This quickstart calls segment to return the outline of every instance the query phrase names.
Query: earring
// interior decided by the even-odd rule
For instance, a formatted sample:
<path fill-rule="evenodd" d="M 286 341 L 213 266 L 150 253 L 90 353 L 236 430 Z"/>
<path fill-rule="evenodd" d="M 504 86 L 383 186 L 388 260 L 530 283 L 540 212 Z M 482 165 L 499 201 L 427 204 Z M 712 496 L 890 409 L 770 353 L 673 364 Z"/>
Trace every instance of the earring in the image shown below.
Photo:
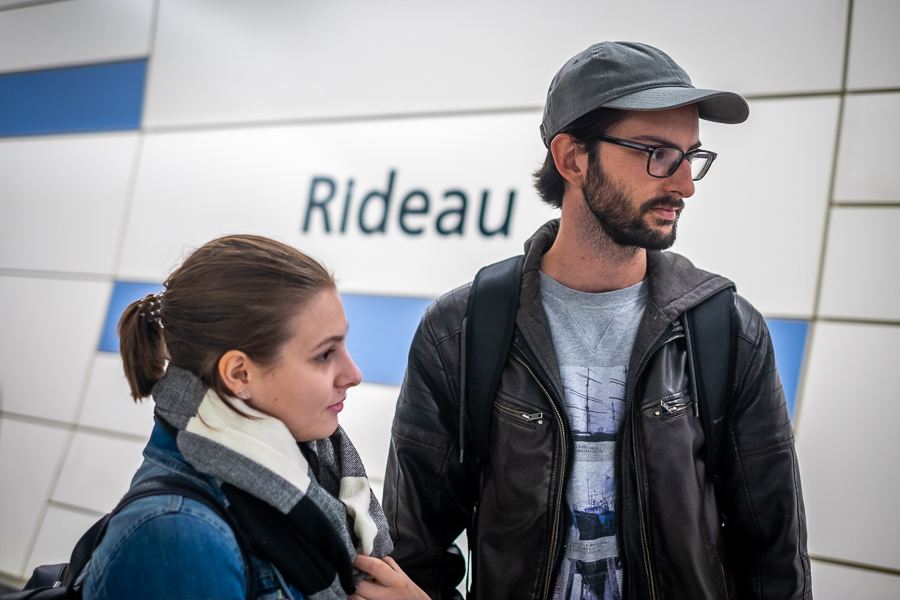
<path fill-rule="evenodd" d="M 241 389 L 238 394 L 239 398 L 246 401 L 246 400 L 250 400 L 251 396 L 250 392 L 249 391 L 245 389 Z"/>

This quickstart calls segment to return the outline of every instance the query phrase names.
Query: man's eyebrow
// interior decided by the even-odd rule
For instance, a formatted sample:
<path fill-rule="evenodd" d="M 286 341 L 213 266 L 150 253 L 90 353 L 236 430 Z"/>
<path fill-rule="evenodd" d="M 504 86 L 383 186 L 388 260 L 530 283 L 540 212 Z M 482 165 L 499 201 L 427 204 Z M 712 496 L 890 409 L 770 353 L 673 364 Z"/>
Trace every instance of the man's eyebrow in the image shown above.
<path fill-rule="evenodd" d="M 633 138 L 637 141 L 642 141 L 653 142 L 656 144 L 680 149 L 680 146 L 673 141 L 664 137 L 649 135 L 638 135 Z M 688 152 L 692 151 L 701 147 L 701 142 L 698 141 L 687 149 Z"/>

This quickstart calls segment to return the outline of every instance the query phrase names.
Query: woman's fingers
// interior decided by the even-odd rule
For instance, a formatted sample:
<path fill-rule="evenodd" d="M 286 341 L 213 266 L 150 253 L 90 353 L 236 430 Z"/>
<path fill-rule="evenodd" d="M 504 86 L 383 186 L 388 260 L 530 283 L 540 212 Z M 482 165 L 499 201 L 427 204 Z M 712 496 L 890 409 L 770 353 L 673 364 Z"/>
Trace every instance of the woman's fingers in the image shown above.
<path fill-rule="evenodd" d="M 366 579 L 360 583 L 354 595 L 363 600 L 428 600 L 428 596 L 404 573 L 394 559 L 387 557 L 380 559 L 368 556 L 359 555 L 354 563 L 355 567 L 369 575 Z"/>
<path fill-rule="evenodd" d="M 353 565 L 358 569 L 370 575 L 377 580 L 390 576 L 394 571 L 393 567 L 381 559 L 364 555 L 358 555 Z M 390 559 L 395 567 L 397 563 Z"/>

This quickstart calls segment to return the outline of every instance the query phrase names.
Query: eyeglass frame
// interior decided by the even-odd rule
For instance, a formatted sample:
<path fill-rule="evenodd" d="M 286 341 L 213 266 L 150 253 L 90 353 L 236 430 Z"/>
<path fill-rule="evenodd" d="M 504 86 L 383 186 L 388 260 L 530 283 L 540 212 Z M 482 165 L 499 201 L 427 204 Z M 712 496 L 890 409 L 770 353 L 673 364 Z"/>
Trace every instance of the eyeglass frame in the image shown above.
<path fill-rule="evenodd" d="M 597 135 L 594 139 L 633 149 L 643 151 L 648 153 L 647 167 L 647 172 L 651 177 L 658 178 L 667 178 L 672 176 L 678 169 L 684 160 L 688 160 L 689 164 L 698 153 L 703 153 L 709 155 L 709 159 L 704 168 L 697 177 L 692 177 L 692 181 L 699 181 L 705 176 L 717 156 L 716 152 L 711 151 L 700 148 L 686 152 L 677 147 L 665 145 L 647 145 L 632 141 L 605 135 Z M 664 175 L 655 175 L 650 172 L 650 165 L 654 152 L 661 148 L 676 150 L 682 154 L 681 159 L 675 163 L 668 174 Z"/>

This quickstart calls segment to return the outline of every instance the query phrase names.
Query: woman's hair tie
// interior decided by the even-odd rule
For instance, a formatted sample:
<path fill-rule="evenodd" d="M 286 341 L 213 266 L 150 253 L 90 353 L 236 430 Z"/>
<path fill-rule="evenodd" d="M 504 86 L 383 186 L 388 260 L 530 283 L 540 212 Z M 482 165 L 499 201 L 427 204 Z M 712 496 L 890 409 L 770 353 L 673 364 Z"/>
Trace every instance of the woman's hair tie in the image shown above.
<path fill-rule="evenodd" d="M 160 329 L 164 329 L 161 316 L 163 304 L 163 299 L 164 291 L 159 293 L 146 296 L 141 302 L 139 316 L 143 317 L 149 322 L 154 324 Z"/>

